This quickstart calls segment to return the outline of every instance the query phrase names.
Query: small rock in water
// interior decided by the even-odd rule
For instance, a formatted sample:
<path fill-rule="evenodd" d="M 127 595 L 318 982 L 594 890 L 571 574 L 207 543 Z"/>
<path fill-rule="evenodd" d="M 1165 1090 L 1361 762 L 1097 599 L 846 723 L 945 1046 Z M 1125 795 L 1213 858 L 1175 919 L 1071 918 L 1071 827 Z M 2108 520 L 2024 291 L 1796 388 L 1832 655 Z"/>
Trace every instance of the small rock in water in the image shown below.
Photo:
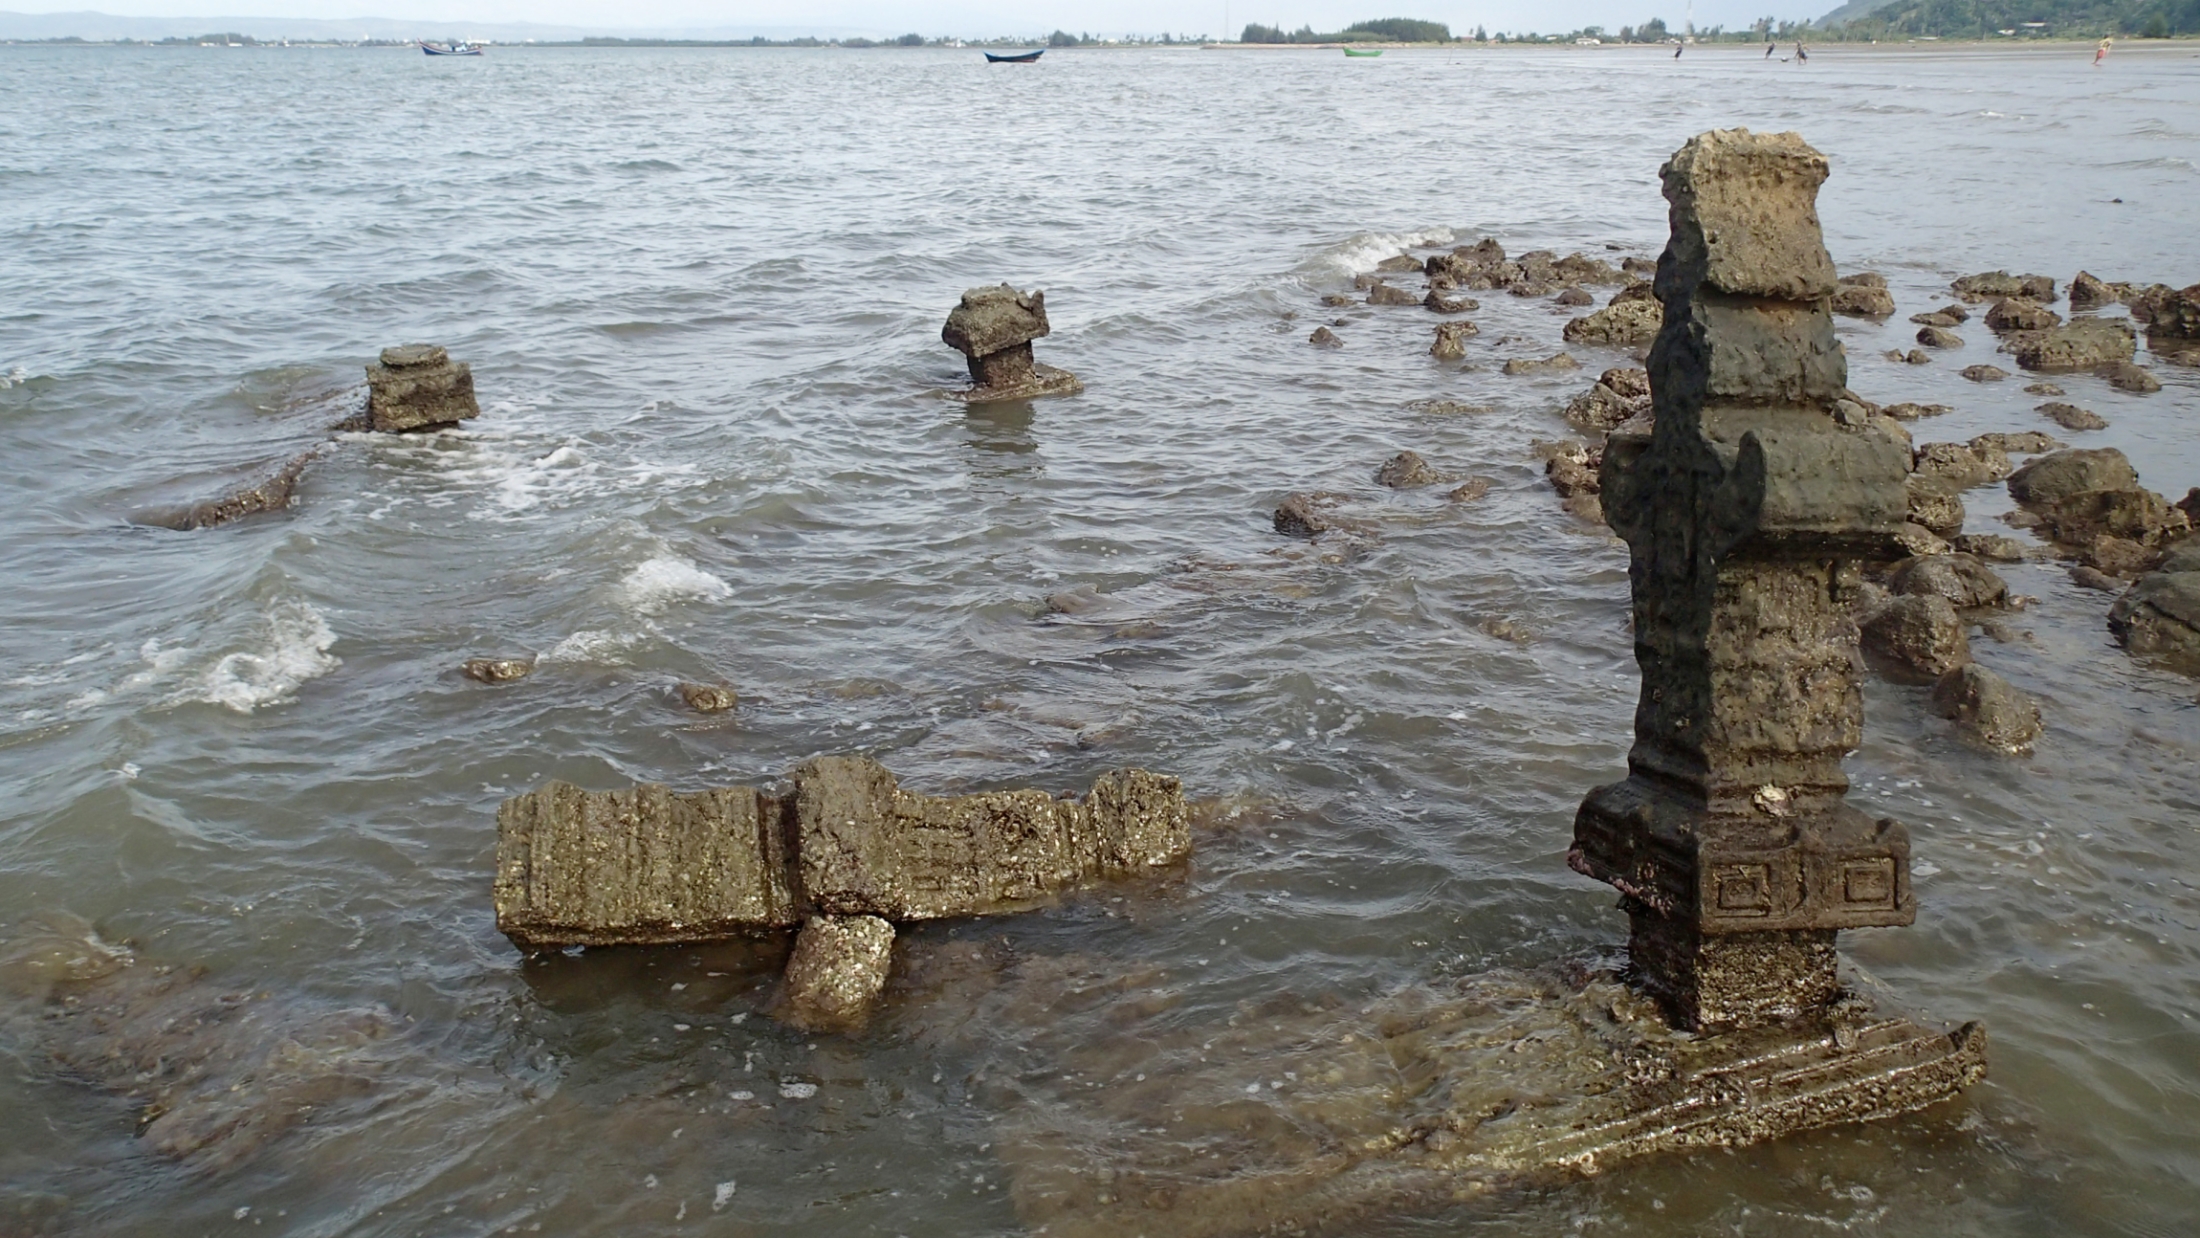
<path fill-rule="evenodd" d="M 2020 331 L 2041 331 L 2060 326 L 2063 320 L 2059 314 L 2036 302 L 2020 298 L 2007 298 L 1995 303 L 1985 314 L 1985 324 L 1998 334 Z"/>
<path fill-rule="evenodd" d="M 2007 583 L 1971 553 L 1954 552 L 1926 557 L 1914 557 L 1899 564 L 1889 578 L 1889 587 L 1897 596 L 1940 596 L 1960 609 L 2004 606 L 2009 602 Z"/>
<path fill-rule="evenodd" d="M 1926 312 L 1910 316 L 1910 322 L 1924 326 L 1943 328 L 1952 328 L 1958 325 L 1961 320 L 1942 312 Z"/>
<path fill-rule="evenodd" d="M 1345 294 L 1327 294 L 1322 297 L 1320 302 L 1324 307 L 1339 308 L 1356 304 L 1355 298 Z"/>
<path fill-rule="evenodd" d="M 891 923 L 873 915 L 819 915 L 808 917 L 798 934 L 773 1013 L 786 1024 L 805 1031 L 847 1033 L 860 1031 L 867 1023 L 887 980 L 895 931 Z"/>
<path fill-rule="evenodd" d="M 1478 327 L 1471 321 L 1461 320 L 1439 324 L 1435 330 L 1435 339 L 1429 351 L 1430 355 L 1442 360 L 1457 360 L 1465 355 L 1465 340 L 1479 333 Z"/>
<path fill-rule="evenodd" d="M 1882 318 L 1892 315 L 1896 309 L 1895 301 L 1884 285 L 1844 284 L 1836 289 L 1830 301 L 1831 312 L 1838 314 L 1859 317 Z"/>
<path fill-rule="evenodd" d="M 2082 587 L 2094 590 L 2113 593 L 2121 593 L 2125 587 L 2124 582 L 2097 569 L 2083 564 L 2071 566 L 2069 573 L 2073 582 Z"/>
<path fill-rule="evenodd" d="M 1556 305 L 1574 307 L 1594 305 L 1594 297 L 1578 286 L 1569 286 L 1558 293 L 1553 299 Z"/>
<path fill-rule="evenodd" d="M 1308 337 L 1308 342 L 1316 347 L 1339 348 L 1343 347 L 1343 340 L 1328 327 L 1319 325 Z"/>
<path fill-rule="evenodd" d="M 1916 338 L 1919 343 L 1928 347 L 1943 349 L 1959 348 L 1963 346 L 1963 340 L 1951 331 L 1941 327 L 1925 326 L 1918 331 Z"/>
<path fill-rule="evenodd" d="M 1970 442 L 1971 447 L 1982 450 L 1996 450 L 2009 454 L 2037 454 L 2061 449 L 2066 445 L 2043 432 L 2027 431 L 2014 433 L 2000 432 L 1977 435 Z"/>
<path fill-rule="evenodd" d="M 1407 289 L 1391 285 L 1379 283 L 1368 289 L 1366 304 L 1373 306 L 1403 306 L 1420 304 L 1422 300 Z"/>
<path fill-rule="evenodd" d="M 1567 353 L 1561 352 L 1542 359 L 1516 358 L 1505 361 L 1501 371 L 1508 376 L 1575 370 L 1579 368 L 1579 363 Z"/>
<path fill-rule="evenodd" d="M 1926 417 L 1943 415 L 1952 411 L 1951 406 L 1940 404 L 1925 404 L 1910 402 L 1904 402 L 1883 406 L 1880 410 L 1882 414 L 1898 421 L 1911 421 Z"/>
<path fill-rule="evenodd" d="M 1414 488 L 1437 483 L 1446 479 L 1441 473 L 1429 466 L 1425 459 L 1413 451 L 1401 451 L 1380 466 L 1375 475 L 1377 484 L 1393 489 Z"/>
<path fill-rule="evenodd" d="M 2091 411 L 2063 402 L 2050 401 L 2039 405 L 2036 411 L 2065 429 L 2076 431 L 2085 431 L 2105 429 L 2109 423 Z"/>
<path fill-rule="evenodd" d="M 734 709 L 737 704 L 737 695 L 731 687 L 723 684 L 691 683 L 681 683 L 678 688 L 679 695 L 690 708 L 703 713 L 714 713 Z"/>
<path fill-rule="evenodd" d="M 1445 314 L 1455 314 L 1469 312 L 1479 308 L 1479 302 L 1471 298 L 1447 298 L 1432 289 L 1423 300 L 1424 307 L 1436 313 Z"/>
<path fill-rule="evenodd" d="M 1931 355 L 1920 349 L 1913 348 L 1904 356 L 1899 358 L 1909 365 L 1923 365 L 1930 364 L 1932 360 Z"/>
<path fill-rule="evenodd" d="M 1619 347 L 1646 345 L 1655 339 L 1663 323 L 1663 306 L 1654 299 L 1616 301 L 1590 314 L 1568 321 L 1561 334 L 1566 342 Z"/>
<path fill-rule="evenodd" d="M 1400 254 L 1377 263 L 1375 270 L 1382 273 L 1417 273 L 1423 271 L 1423 261 L 1408 254 Z"/>
<path fill-rule="evenodd" d="M 2014 538 L 1998 534 L 1967 534 L 1957 537 L 1953 543 L 1956 550 L 1985 561 L 2008 563 L 2022 562 L 2028 560 L 2025 544 Z"/>
<path fill-rule="evenodd" d="M 1474 502 L 1487 497 L 1491 487 L 1490 479 L 1482 477 L 1474 477 L 1447 493 L 1447 500 L 1454 502 Z"/>
<path fill-rule="evenodd" d="M 2067 392 L 2058 385 L 2050 382 L 2036 382 L 2027 385 L 2023 390 L 2029 394 L 2056 397 L 2064 396 Z"/>
<path fill-rule="evenodd" d="M 1965 368 L 1960 372 L 1963 377 L 1974 382 L 1999 382 L 2009 377 L 2008 372 L 1996 366 L 1988 364 L 1977 364 Z"/>
<path fill-rule="evenodd" d="M 1938 595 L 1912 596 L 1895 597 L 1860 624 L 1862 649 L 1898 680 L 1927 683 L 1971 661 L 1965 626 L 1952 603 Z"/>
<path fill-rule="evenodd" d="M 466 661 L 461 668 L 464 675 L 479 682 L 491 684 L 509 682 L 522 678 L 531 673 L 535 665 L 532 659 L 506 658 L 474 658 Z"/>
<path fill-rule="evenodd" d="M 1986 745 L 2004 752 L 2019 752 L 2029 747 L 2043 731 L 2038 703 L 1994 672 L 1973 664 L 1962 665 L 1935 681 L 1928 700 L 1934 714 L 1957 721 Z"/>
<path fill-rule="evenodd" d="M 2152 393 L 2162 390 L 2161 382 L 2147 369 L 2127 360 L 2103 363 L 2095 369 L 2095 375 L 2106 380 L 2113 388 L 2136 393 Z"/>

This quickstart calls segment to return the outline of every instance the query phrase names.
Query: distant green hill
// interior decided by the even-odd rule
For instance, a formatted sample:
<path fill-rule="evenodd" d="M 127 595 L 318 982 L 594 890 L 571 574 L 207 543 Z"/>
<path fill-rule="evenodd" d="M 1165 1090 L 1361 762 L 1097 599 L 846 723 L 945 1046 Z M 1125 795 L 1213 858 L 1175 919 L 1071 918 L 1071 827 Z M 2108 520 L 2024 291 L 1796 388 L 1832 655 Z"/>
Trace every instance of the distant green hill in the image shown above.
<path fill-rule="evenodd" d="M 1287 43 L 1319 43 L 1384 41 L 1407 43 L 1432 42 L 1449 42 L 1453 39 L 1446 24 L 1407 18 L 1387 18 L 1358 21 L 1343 31 L 1331 33 L 1318 33 L 1309 26 L 1294 32 L 1255 23 L 1247 25 L 1241 35 L 1241 42 L 1278 44 Z"/>
<path fill-rule="evenodd" d="M 1892 0 L 1867 8 L 1870 0 L 1853 0 L 1820 20 L 1820 25 L 1846 39 L 1921 37 L 1957 38 L 2032 37 L 2170 36 L 2200 34 L 2200 0 Z"/>

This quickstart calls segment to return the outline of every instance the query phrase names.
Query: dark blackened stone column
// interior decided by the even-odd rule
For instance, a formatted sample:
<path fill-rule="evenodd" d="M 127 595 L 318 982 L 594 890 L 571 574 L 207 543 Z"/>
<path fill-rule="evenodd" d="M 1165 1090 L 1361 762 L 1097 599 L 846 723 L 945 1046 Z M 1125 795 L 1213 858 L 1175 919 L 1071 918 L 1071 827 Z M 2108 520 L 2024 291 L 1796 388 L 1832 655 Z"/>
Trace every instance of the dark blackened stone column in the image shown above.
<path fill-rule="evenodd" d="M 1651 436 L 1613 435 L 1604 458 L 1602 488 L 1610 524 L 1629 542 L 1636 650 L 1643 680 L 1627 780 L 1594 790 L 1579 810 L 1569 864 L 1620 889 L 1631 920 L 1631 978 L 1681 1026 L 1721 1031 L 1792 1019 L 1824 1008 L 1836 997 L 1836 931 L 1913 922 L 1906 828 L 1846 806 L 1843 758 L 1861 740 L 1861 665 L 1843 588 L 1853 560 L 1896 557 L 1908 463 L 1894 442 L 1843 428 L 1831 411 L 1847 377 L 1828 304 L 1837 282 L 1814 208 L 1828 163 L 1796 134 L 1760 135 L 1733 129 L 1692 138 L 1662 170 L 1672 233 L 1654 282 L 1665 316 L 1648 363 L 1657 418 Z"/>

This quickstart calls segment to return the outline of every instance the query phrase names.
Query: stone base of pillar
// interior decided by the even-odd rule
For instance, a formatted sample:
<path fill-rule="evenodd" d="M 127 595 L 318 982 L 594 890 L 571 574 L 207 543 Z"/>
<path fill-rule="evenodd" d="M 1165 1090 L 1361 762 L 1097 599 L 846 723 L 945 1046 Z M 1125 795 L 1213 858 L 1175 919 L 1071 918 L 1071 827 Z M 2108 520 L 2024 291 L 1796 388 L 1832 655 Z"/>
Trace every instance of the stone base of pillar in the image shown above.
<path fill-rule="evenodd" d="M 1228 1028 L 1179 1028 L 1125 1040 L 1118 1026 L 1047 1071 L 994 1080 L 1001 1120 L 999 1140 L 1021 1222 L 1054 1238 L 1221 1238 L 1228 1235 L 1351 1231 L 1357 1221 L 1401 1211 L 1434 1210 L 1513 1190 L 1546 1188 L 1650 1154 L 1761 1143 L 1806 1130 L 1892 1117 L 1946 1101 L 1985 1075 L 1986 1034 L 1974 1023 L 1953 1030 L 1913 1021 L 1855 992 L 1801 1020 L 1716 1036 L 1680 1035 L 1612 973 L 1499 972 L 1418 988 L 1340 1010 L 1258 1017 Z M 1019 1007 L 1052 1008 L 1011 986 L 956 1023 L 955 1036 L 1016 1046 L 1034 1031 L 1014 1018 Z"/>
<path fill-rule="evenodd" d="M 948 397 L 965 403 L 976 404 L 1078 394 L 1083 390 L 1081 381 L 1070 372 L 1040 363 L 1031 363 L 1026 374 L 1008 376 L 1005 381 L 990 384 L 983 382 L 967 390 L 943 392 Z M 979 368 L 979 359 L 974 359 L 971 367 L 975 375 Z"/>
<path fill-rule="evenodd" d="M 1689 921 L 1662 916 L 1630 902 L 1629 979 L 1637 989 L 1656 1000 L 1668 1018 L 1678 1027 L 1713 1032 L 1795 1020 L 1827 1006 L 1838 996 L 1836 930 L 1703 934 Z"/>

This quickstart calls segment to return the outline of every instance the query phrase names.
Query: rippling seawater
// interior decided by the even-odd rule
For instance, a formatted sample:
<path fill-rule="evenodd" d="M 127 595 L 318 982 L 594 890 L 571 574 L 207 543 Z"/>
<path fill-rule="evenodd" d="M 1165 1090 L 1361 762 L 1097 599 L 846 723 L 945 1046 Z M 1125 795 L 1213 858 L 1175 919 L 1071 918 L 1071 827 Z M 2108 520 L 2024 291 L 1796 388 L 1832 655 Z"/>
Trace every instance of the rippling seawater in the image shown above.
<path fill-rule="evenodd" d="M 1902 310 L 1887 326 L 1842 319 L 1858 392 L 1954 405 L 1918 441 L 2046 426 L 2017 382 L 1973 386 L 1954 370 L 1994 358 L 1986 331 L 1926 368 L 1881 360 L 1956 274 L 1993 268 L 2186 285 L 2200 277 L 2200 59 L 2183 43 L 2089 67 L 2085 50 L 1943 54 L 1826 48 L 1803 70 L 1742 51 L 1649 52 L 1055 53 L 1033 68 L 988 68 L 974 52 L 497 49 L 473 62 L 364 51 L 0 48 L 0 926 L 88 924 L 187 992 L 239 993 L 309 1063 L 329 1026 L 373 1040 L 373 1071 L 225 1170 L 159 1156 L 98 1063 L 66 1062 L 21 992 L 0 1030 L 0 1234 L 1018 1234 L 988 1077 L 1069 1071 L 1054 1055 L 1086 1010 L 1035 999 L 1015 1027 L 953 1037 L 955 990 L 901 990 L 863 1038 L 804 1038 L 764 1018 L 774 947 L 588 953 L 523 966 L 489 912 L 496 803 L 547 778 L 692 786 L 774 778 L 814 752 L 866 750 L 921 790 L 1085 786 L 1100 769 L 1145 764 L 1237 807 L 1181 877 L 1026 915 L 907 933 L 904 958 L 1051 958 L 1167 993 L 1094 1035 L 1181 1035 L 1283 994 L 1320 1002 L 1616 948 L 1624 919 L 1561 859 L 1582 793 L 1622 773 L 1635 689 L 1623 548 L 1557 509 L 1530 443 L 1566 434 L 1557 409 L 1620 354 L 1580 348 L 1581 374 L 1504 378 L 1498 360 L 1555 351 L 1565 310 L 1489 293 L 1464 367 L 1427 357 L 1432 315 L 1318 302 L 1402 247 L 1468 242 L 1654 256 L 1665 234 L 1658 164 L 1707 127 L 1798 128 L 1833 160 L 1820 208 L 1837 262 L 1886 274 Z M 2041 563 L 2004 571 L 2036 604 L 1977 655 L 2042 701 L 2048 735 L 2021 760 L 1975 752 L 1923 709 L 1923 690 L 1872 683 L 1854 798 L 1913 823 L 1919 924 L 1843 935 L 1847 957 L 1918 1009 L 1991 1027 L 1994 1075 L 1961 1103 L 1906 1121 L 1643 1165 L 1471 1211 L 1376 1220 L 1363 1233 L 2173 1235 L 2200 1230 L 2200 728 L 2192 683 L 2128 661 L 2104 630 L 2107 598 Z M 323 449 L 291 511 L 185 534 L 130 519 L 322 441 L 379 346 L 432 339 L 473 364 L 484 414 L 460 432 L 399 440 L 349 434 Z M 937 328 L 962 288 L 1004 280 L 1045 289 L 1056 329 L 1039 354 L 1085 379 L 1081 397 L 967 409 L 927 394 L 961 375 Z M 2131 397 L 2083 375 L 2063 382 L 2112 426 L 2074 439 L 2124 448 L 2157 491 L 2200 485 L 2200 373 L 2158 365 L 2163 392 Z M 1359 556 L 1327 563 L 1269 531 L 1274 502 L 1299 488 L 1341 491 L 1381 533 Z M 1400 448 L 1496 483 L 1479 505 L 1374 487 L 1373 467 Z M 492 689 L 457 676 L 464 657 L 539 655 L 532 678 Z M 698 677 L 737 685 L 740 711 L 705 719 L 671 690 Z M 2004 493 L 1970 493 L 1971 528 L 1997 530 Z M 1085 586 L 1110 600 L 1065 616 L 1042 599 Z M 1342 351 L 1308 348 L 1308 330 L 1336 318 Z"/>

